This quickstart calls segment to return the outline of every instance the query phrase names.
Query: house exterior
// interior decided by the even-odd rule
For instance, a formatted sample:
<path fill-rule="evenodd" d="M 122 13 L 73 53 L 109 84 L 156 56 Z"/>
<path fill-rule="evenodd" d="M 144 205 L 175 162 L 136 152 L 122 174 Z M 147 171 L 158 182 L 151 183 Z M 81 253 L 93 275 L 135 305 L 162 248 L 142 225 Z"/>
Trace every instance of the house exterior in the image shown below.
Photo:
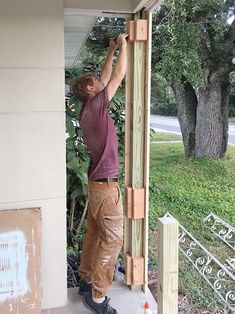
<path fill-rule="evenodd" d="M 110 15 L 127 16 L 140 10 L 144 7 L 153 5 L 156 1 L 140 0 L 49 0 L 0 0 L 0 105 L 0 210 L 41 207 L 41 267 L 42 309 L 63 306 L 67 301 L 66 228 L 66 165 L 64 91 L 64 72 L 65 66 L 71 66 L 76 57 L 80 48 L 93 24 L 96 16 Z"/>

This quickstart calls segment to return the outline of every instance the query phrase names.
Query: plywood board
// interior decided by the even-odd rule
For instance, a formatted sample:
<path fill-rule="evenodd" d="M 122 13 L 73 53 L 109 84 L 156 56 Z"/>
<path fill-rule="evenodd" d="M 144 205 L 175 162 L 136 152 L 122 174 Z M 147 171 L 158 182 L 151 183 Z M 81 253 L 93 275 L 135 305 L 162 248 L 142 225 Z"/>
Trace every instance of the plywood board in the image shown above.
<path fill-rule="evenodd" d="M 7 313 L 37 314 L 41 313 L 40 273 L 40 252 L 41 250 L 40 239 L 41 219 L 40 208 L 30 208 L 28 209 L 2 210 L 0 212 L 0 313 L 8 314 Z"/>

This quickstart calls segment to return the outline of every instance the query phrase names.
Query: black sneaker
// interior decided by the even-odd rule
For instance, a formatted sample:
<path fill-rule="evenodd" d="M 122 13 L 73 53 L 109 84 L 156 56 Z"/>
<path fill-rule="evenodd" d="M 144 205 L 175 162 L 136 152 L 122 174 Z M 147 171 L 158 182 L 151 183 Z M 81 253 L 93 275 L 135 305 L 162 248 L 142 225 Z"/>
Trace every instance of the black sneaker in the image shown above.
<path fill-rule="evenodd" d="M 91 295 L 92 291 L 92 284 L 90 283 L 86 283 L 85 281 L 81 280 L 79 284 L 79 287 L 78 294 L 83 296 L 87 296 Z"/>
<path fill-rule="evenodd" d="M 91 295 L 85 297 L 85 301 L 89 308 L 89 309 L 93 311 L 93 313 L 100 314 L 117 314 L 117 311 L 111 307 L 110 303 L 109 305 L 110 298 L 105 297 L 105 299 L 102 303 L 98 303 L 94 302 Z"/>

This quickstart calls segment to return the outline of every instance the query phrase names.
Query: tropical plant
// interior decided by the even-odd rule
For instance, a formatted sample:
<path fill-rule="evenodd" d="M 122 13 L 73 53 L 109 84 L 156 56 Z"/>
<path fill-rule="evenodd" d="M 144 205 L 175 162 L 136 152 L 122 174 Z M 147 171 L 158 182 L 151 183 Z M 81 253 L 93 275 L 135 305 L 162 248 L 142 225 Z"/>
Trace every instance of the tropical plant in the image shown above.
<path fill-rule="evenodd" d="M 90 156 L 84 143 L 78 119 L 82 105 L 73 95 L 70 90 L 66 96 L 65 106 L 66 108 L 66 134 L 67 132 L 66 147 L 67 175 L 67 231 L 68 247 L 76 245 L 82 238 L 81 230 L 84 219 L 86 215 L 88 203 L 87 202 L 87 174 L 90 161 Z M 120 30 L 120 26 L 124 24 L 122 19 L 114 19 L 100 18 L 97 25 L 93 29 L 83 50 L 77 64 L 73 68 L 65 70 L 65 83 L 70 86 L 75 77 L 87 71 L 91 71 L 99 75 L 107 51 L 108 43 L 108 38 L 113 38 Z M 114 121 L 116 127 L 119 144 L 119 155 L 124 157 L 124 122 L 125 118 L 124 109 L 124 83 L 114 97 L 110 105 L 109 110 L 110 114 Z M 102 32 L 102 38 L 99 31 L 100 27 L 104 28 Z M 109 28 L 105 27 L 109 24 L 114 26 Z"/>
<path fill-rule="evenodd" d="M 81 218 L 83 209 L 86 203 L 87 187 L 87 171 L 89 163 L 89 155 L 83 140 L 79 124 L 78 119 L 82 104 L 69 92 L 66 96 L 66 131 L 67 135 L 66 144 L 67 185 L 67 210 L 68 208 L 67 231 L 68 245 L 72 245 L 75 236 L 79 234 L 80 227 L 79 222 Z M 81 70 L 77 68 L 66 70 L 66 83 L 69 85 L 76 76 L 80 74 Z"/>

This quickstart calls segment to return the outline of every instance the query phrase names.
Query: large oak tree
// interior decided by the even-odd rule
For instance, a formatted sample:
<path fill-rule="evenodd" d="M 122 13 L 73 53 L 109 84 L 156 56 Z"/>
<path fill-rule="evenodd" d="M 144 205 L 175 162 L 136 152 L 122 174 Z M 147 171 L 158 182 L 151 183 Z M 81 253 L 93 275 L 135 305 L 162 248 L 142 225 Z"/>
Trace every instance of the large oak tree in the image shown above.
<path fill-rule="evenodd" d="M 228 138 L 228 120 L 230 84 L 229 75 L 235 68 L 234 60 L 235 42 L 234 0 L 165 0 L 159 11 L 154 15 L 153 46 L 153 70 L 161 73 L 172 87 L 178 106 L 178 117 L 183 137 L 185 155 L 200 158 L 220 158 L 226 153 Z"/>

